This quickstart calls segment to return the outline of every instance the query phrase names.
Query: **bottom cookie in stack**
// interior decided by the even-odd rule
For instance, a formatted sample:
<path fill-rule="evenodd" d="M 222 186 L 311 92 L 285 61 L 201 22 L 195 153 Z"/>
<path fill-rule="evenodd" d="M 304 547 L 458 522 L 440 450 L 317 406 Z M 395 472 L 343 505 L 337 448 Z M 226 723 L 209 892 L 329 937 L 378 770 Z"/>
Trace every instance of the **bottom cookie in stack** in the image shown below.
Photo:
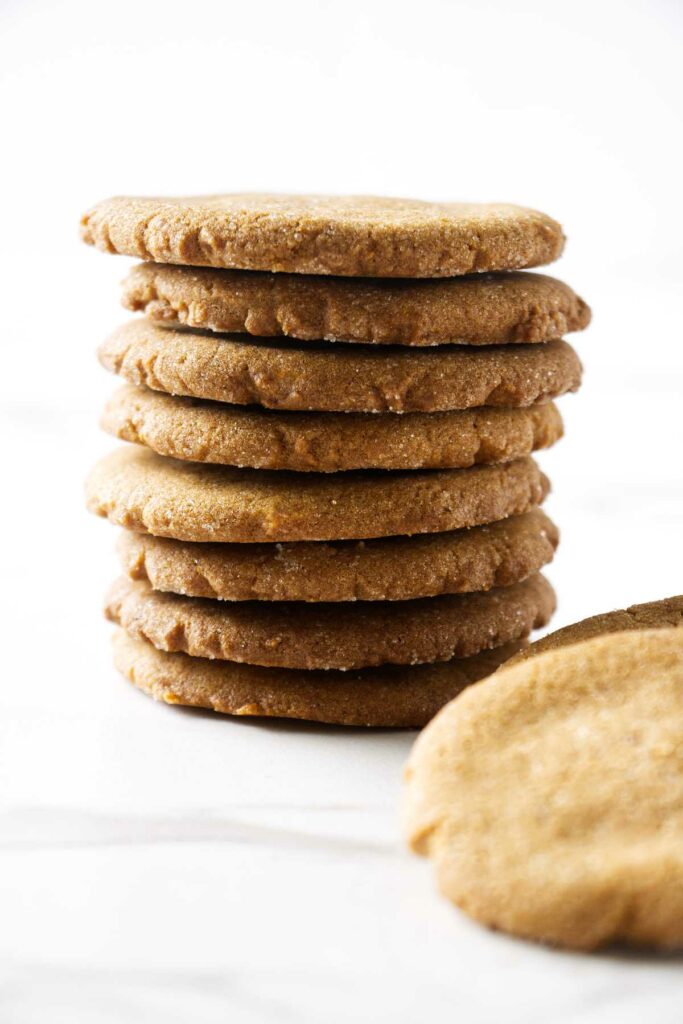
<path fill-rule="evenodd" d="M 446 596 L 394 603 L 308 604 L 228 603 L 155 592 L 147 584 L 121 580 L 111 590 L 106 607 L 107 617 L 121 626 L 115 641 L 115 661 L 120 671 L 142 690 L 165 702 L 209 708 L 230 714 L 287 717 L 344 725 L 420 727 L 464 687 L 488 674 L 521 649 L 530 630 L 546 624 L 554 608 L 554 592 L 538 573 L 527 580 L 486 593 Z"/>
<path fill-rule="evenodd" d="M 120 626 L 115 641 L 116 665 L 135 685 L 158 699 L 232 714 L 286 717 L 343 725 L 421 727 L 462 688 L 487 675 L 523 647 L 529 631 L 546 623 L 554 608 L 554 593 L 538 571 L 553 557 L 558 531 L 538 507 L 549 486 L 530 457 L 506 464 L 436 472 L 315 474 L 238 470 L 173 461 L 140 449 L 121 449 L 101 462 L 92 474 L 87 492 L 90 509 L 127 528 L 119 550 L 126 577 L 113 586 L 107 602 L 107 616 Z"/>
<path fill-rule="evenodd" d="M 525 641 L 514 642 L 470 657 L 446 662 L 413 666 L 393 665 L 348 672 L 330 670 L 306 671 L 266 668 L 251 665 L 192 657 L 182 653 L 165 653 L 144 640 L 133 639 L 119 628 L 114 637 L 114 659 L 117 669 L 137 687 L 154 698 L 167 703 L 196 707 L 232 715 L 286 718 L 347 726 L 421 728 L 449 701 L 468 685 L 489 675 L 521 649 Z"/>

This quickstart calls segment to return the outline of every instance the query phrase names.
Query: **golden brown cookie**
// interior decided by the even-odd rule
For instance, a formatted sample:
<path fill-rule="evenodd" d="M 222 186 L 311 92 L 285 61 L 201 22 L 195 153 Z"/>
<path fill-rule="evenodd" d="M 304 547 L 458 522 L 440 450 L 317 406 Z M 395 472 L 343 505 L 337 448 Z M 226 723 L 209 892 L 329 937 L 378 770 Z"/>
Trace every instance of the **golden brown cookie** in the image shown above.
<path fill-rule="evenodd" d="M 160 328 L 145 320 L 134 320 L 120 327 L 98 350 L 101 363 L 130 382 L 163 392 L 237 404 L 256 404 L 275 409 L 359 412 L 431 412 L 485 406 L 519 407 L 545 401 L 579 388 L 582 367 L 574 350 L 566 342 L 556 341 L 540 345 L 477 347 L 456 346 L 431 349 L 386 348 L 268 341 Z"/>
<path fill-rule="evenodd" d="M 531 657 L 545 652 L 609 633 L 658 628 L 683 627 L 683 594 L 654 602 L 631 606 L 625 609 L 597 615 L 567 626 L 551 633 L 532 644 L 520 657 Z"/>
<path fill-rule="evenodd" d="M 358 196 L 314 196 L 251 194 L 190 197 L 117 197 L 100 202 L 81 219 L 81 238 L 104 251 L 132 256 L 159 263 L 329 275 L 393 277 L 448 277 L 482 271 L 518 269 L 553 262 L 563 251 L 564 237 L 559 224 L 541 212 L 507 204 L 432 203 L 405 199 Z"/>
<path fill-rule="evenodd" d="M 160 649 L 171 652 L 180 651 L 194 657 L 214 658 L 257 665 L 305 669 L 350 669 L 383 664 L 416 664 L 469 656 L 527 636 L 531 630 L 546 624 L 555 607 L 555 594 L 547 581 L 539 574 L 519 583 L 482 594 L 449 595 L 410 601 L 337 604 L 246 602 L 222 602 L 153 591 L 148 583 L 121 578 L 111 588 L 105 605 L 106 616 L 135 638 L 147 640 Z"/>
<path fill-rule="evenodd" d="M 172 396 L 126 384 L 107 403 L 100 426 L 117 438 L 147 446 L 159 454 L 195 462 L 253 468 L 328 473 L 354 469 L 421 469 L 465 468 L 479 464 L 510 461 L 554 444 L 562 436 L 564 424 L 554 403 L 518 409 L 480 409 L 406 415 L 361 413 L 281 412 Z"/>
<path fill-rule="evenodd" d="M 362 541 L 317 542 L 282 544 L 216 544 L 183 542 L 123 530 L 118 547 L 123 567 L 130 579 L 149 581 L 154 589 L 189 596 L 227 600 L 308 601 L 405 600 L 454 593 L 479 592 L 506 586 L 527 578 L 551 561 L 559 539 L 557 528 L 539 508 L 489 525 L 451 532 Z"/>
<path fill-rule="evenodd" d="M 189 657 L 181 653 L 168 654 L 143 640 L 135 640 L 118 629 L 114 638 L 114 660 L 118 670 L 137 687 L 156 699 L 171 704 L 194 706 L 232 715 L 290 718 L 348 726 L 418 728 L 424 726 L 443 705 L 471 683 L 489 674 L 523 645 L 524 641 L 509 644 L 468 658 L 417 666 L 388 666 L 345 672 L 278 669 Z"/>
<path fill-rule="evenodd" d="M 123 305 L 169 327 L 180 325 L 220 332 L 245 332 L 259 336 L 286 336 L 299 339 L 424 346 L 452 343 L 476 345 L 544 342 L 587 327 L 591 310 L 565 283 L 541 274 L 511 272 L 432 280 L 356 279 L 183 267 L 146 263 L 135 266 L 123 283 Z"/>
<path fill-rule="evenodd" d="M 116 450 L 95 464 L 86 485 L 86 499 L 89 510 L 127 528 L 179 540 L 225 542 L 336 540 L 441 532 L 494 521 L 527 511 L 542 501 L 549 488 L 548 481 L 531 458 L 461 470 L 386 472 L 359 471 L 341 474 L 298 474 L 285 471 L 244 470 L 171 460 L 143 448 L 125 446 Z"/>
<path fill-rule="evenodd" d="M 407 767 L 406 821 L 412 847 L 434 859 L 440 891 L 477 920 L 516 935 L 587 950 L 614 941 L 668 947 L 683 946 L 683 629 L 659 629 L 606 635 L 544 653 L 501 670 L 450 702 L 417 740 Z"/>

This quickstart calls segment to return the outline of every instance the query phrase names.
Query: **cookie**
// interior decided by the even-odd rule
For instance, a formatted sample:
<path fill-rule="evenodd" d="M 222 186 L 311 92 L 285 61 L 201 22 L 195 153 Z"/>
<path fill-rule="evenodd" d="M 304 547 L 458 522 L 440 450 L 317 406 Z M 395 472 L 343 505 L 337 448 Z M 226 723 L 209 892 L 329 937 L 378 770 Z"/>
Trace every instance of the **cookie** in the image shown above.
<path fill-rule="evenodd" d="M 274 544 L 231 544 L 189 543 L 122 530 L 118 549 L 124 570 L 131 579 L 148 581 L 154 589 L 195 597 L 236 600 L 339 602 L 413 599 L 453 593 L 480 592 L 516 583 L 535 573 L 551 560 L 559 539 L 557 528 L 540 509 L 484 526 L 452 532 L 362 541 Z"/>
<path fill-rule="evenodd" d="M 555 631 L 532 644 L 522 657 L 529 657 L 605 634 L 635 630 L 647 630 L 655 628 L 683 627 L 683 594 L 654 602 L 631 606 L 625 609 L 601 614 L 591 617 Z"/>
<path fill-rule="evenodd" d="M 276 409 L 297 411 L 390 412 L 433 412 L 484 406 L 522 407 L 545 401 L 579 388 L 582 367 L 575 352 L 566 342 L 556 341 L 540 345 L 504 346 L 485 348 L 449 347 L 434 349 L 387 348 L 275 342 L 160 328 L 145 320 L 134 320 L 120 327 L 100 348 L 98 354 L 103 365 L 129 382 L 163 392 L 236 404 L 255 404 Z"/>
<path fill-rule="evenodd" d="M 138 688 L 156 699 L 171 704 L 199 707 L 230 715 L 290 718 L 337 725 L 375 727 L 422 728 L 444 704 L 473 682 L 490 674 L 525 642 L 513 643 L 464 659 L 418 666 L 385 666 L 349 672 L 276 669 L 189 657 L 184 654 L 162 652 L 144 640 L 134 640 L 118 629 L 114 638 L 114 658 L 117 669 Z"/>
<path fill-rule="evenodd" d="M 105 605 L 106 616 L 135 638 L 148 640 L 157 648 L 171 652 L 180 651 L 194 657 L 213 658 L 257 665 L 305 669 L 351 669 L 384 664 L 415 664 L 468 656 L 527 636 L 532 629 L 545 625 L 556 606 L 553 589 L 540 574 L 519 583 L 482 594 L 449 595 L 409 601 L 336 604 L 245 602 L 221 602 L 154 591 L 147 583 L 122 577 L 111 589 Z"/>
<path fill-rule="evenodd" d="M 81 238 L 99 249 L 161 263 L 324 275 L 428 278 L 457 276 L 474 272 L 519 269 L 548 263 L 560 257 L 565 241 L 560 225 L 541 212 L 507 204 L 436 203 L 405 199 L 355 196 L 313 196 L 254 194 L 233 194 L 195 197 L 118 197 L 102 201 L 81 218 Z"/>
<path fill-rule="evenodd" d="M 143 448 L 125 446 L 98 461 L 86 483 L 86 502 L 90 511 L 126 528 L 178 540 L 225 542 L 336 540 L 441 532 L 494 521 L 527 511 L 542 501 L 549 488 L 548 481 L 531 458 L 461 470 L 386 472 L 359 471 L 341 474 L 298 474 L 285 471 L 244 470 L 171 460 Z"/>
<path fill-rule="evenodd" d="M 135 266 L 123 283 L 123 305 L 162 324 L 186 326 L 220 332 L 245 332 L 259 336 L 286 336 L 298 339 L 423 346 L 453 343 L 475 345 L 544 342 L 587 327 L 591 309 L 563 282 L 539 274 L 512 272 L 433 280 L 356 279 L 181 267 L 148 263 Z"/>
<path fill-rule="evenodd" d="M 553 650 L 501 670 L 450 702 L 417 740 L 407 767 L 406 821 L 411 844 L 434 861 L 440 890 L 472 917 L 488 925 L 521 936 L 570 947 L 590 949 L 615 941 L 666 947 L 683 946 L 683 629 L 656 629 L 606 635 Z"/>
<path fill-rule="evenodd" d="M 354 469 L 421 469 L 465 468 L 478 464 L 509 461 L 554 444 L 564 433 L 560 413 L 553 403 L 521 409 L 482 409 L 400 415 L 360 413 L 280 412 L 171 396 L 126 384 L 107 403 L 100 426 L 119 439 L 145 445 L 161 455 L 196 462 L 263 469 L 329 473 Z"/>

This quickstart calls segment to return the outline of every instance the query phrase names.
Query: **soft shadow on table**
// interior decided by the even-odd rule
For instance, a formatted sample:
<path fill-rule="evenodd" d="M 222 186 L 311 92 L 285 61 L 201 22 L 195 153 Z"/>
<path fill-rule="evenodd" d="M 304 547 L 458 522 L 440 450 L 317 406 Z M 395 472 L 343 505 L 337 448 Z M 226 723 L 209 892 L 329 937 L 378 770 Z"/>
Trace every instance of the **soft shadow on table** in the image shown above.
<path fill-rule="evenodd" d="M 480 924 L 472 919 L 456 906 L 451 906 L 454 913 L 465 918 L 473 927 L 482 928 L 494 939 L 506 944 L 510 943 L 547 954 L 553 957 L 568 958 L 578 961 L 599 961 L 599 960 L 629 963 L 646 966 L 683 964 L 683 948 L 667 950 L 632 946 L 622 943 L 614 943 L 597 949 L 587 950 L 565 948 L 561 946 L 509 934 L 497 928 Z"/>
<path fill-rule="evenodd" d="M 289 733 L 309 735 L 332 735 L 355 736 L 394 735 L 406 737 L 416 737 L 420 730 L 416 728 L 346 726 L 304 721 L 302 720 L 261 716 L 240 716 L 225 714 L 208 709 L 177 705 L 168 708 L 169 713 L 190 717 L 196 717 L 218 721 L 222 719 L 230 723 L 237 724 L 242 728 L 270 731 L 280 733 Z"/>
<path fill-rule="evenodd" d="M 635 962 L 644 964 L 671 963 L 683 963 L 683 949 L 677 950 L 663 950 L 657 951 L 616 944 L 597 951 L 589 955 L 601 957 L 605 959 L 628 962 Z"/>

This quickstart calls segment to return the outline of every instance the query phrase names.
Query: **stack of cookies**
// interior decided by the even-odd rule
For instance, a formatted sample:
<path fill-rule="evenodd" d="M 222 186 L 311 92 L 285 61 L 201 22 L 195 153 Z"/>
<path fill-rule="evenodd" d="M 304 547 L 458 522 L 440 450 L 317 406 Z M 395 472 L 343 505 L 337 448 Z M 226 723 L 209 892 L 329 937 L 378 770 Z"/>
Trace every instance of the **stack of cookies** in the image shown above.
<path fill-rule="evenodd" d="M 137 686 L 159 699 L 240 715 L 279 716 L 350 725 L 421 726 L 467 684 L 488 674 L 522 647 L 530 631 L 547 623 L 554 607 L 554 593 L 540 572 L 557 547 L 557 529 L 539 508 L 550 486 L 530 454 L 559 440 L 563 426 L 553 399 L 580 386 L 581 363 L 562 335 L 587 326 L 591 312 L 569 287 L 553 278 L 518 271 L 557 259 L 565 242 L 559 224 L 539 212 L 507 205 L 435 204 L 393 199 L 230 195 L 191 199 L 114 199 L 99 204 L 82 219 L 82 238 L 103 250 L 142 258 L 124 281 L 124 306 L 146 315 L 122 326 L 100 347 L 100 361 L 126 381 L 104 411 L 103 428 L 128 443 L 97 464 L 87 484 L 89 508 L 124 528 L 119 543 L 124 575 L 109 592 L 106 615 L 117 624 L 116 665 Z"/>

